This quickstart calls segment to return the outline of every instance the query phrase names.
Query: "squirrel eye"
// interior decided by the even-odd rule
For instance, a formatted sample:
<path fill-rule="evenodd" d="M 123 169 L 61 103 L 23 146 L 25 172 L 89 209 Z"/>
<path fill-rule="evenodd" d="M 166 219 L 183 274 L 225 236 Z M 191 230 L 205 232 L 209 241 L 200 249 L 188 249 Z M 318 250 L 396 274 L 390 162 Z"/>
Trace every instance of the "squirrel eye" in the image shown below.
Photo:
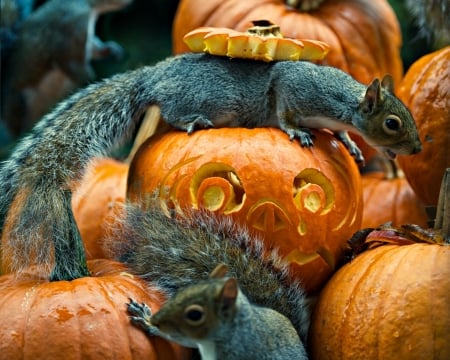
<path fill-rule="evenodd" d="M 383 124 L 383 127 L 386 133 L 395 134 L 399 131 L 402 125 L 402 122 L 400 118 L 396 116 L 392 115 L 390 115 L 390 116 L 386 118 Z"/>
<path fill-rule="evenodd" d="M 194 304 L 196 305 L 191 305 L 186 308 L 184 312 L 184 317 L 187 322 L 192 325 L 200 325 L 204 322 L 206 318 L 204 309 L 202 306 L 198 305 Z"/>

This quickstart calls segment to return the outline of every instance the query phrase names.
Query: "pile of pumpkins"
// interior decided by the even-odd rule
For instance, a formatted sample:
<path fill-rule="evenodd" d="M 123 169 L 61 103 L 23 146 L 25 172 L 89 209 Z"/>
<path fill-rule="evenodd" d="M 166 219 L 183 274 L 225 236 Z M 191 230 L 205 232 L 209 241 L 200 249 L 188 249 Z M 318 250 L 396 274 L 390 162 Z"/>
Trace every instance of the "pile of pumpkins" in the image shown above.
<path fill-rule="evenodd" d="M 423 147 L 422 153 L 397 159 L 404 175 L 386 176 L 386 172 L 364 173 L 341 143 L 326 131 L 315 131 L 314 148 L 303 148 L 278 129 L 212 129 L 197 131 L 190 135 L 177 131 L 168 131 L 137 143 L 138 150 L 126 161 L 98 158 L 75 189 L 72 200 L 74 214 L 82 236 L 92 276 L 75 280 L 50 282 L 36 275 L 33 269 L 19 279 L 8 271 L 6 261 L 1 263 L 0 290 L 0 353 L 11 358 L 36 358 L 57 359 L 61 353 L 67 358 L 168 359 L 191 359 L 191 351 L 158 338 L 149 338 L 129 323 L 125 305 L 130 297 L 146 302 L 155 312 L 164 302 L 164 297 L 127 271 L 123 264 L 113 261 L 114 255 L 103 242 L 116 216 L 122 216 L 120 204 L 126 201 L 145 202 L 156 190 L 162 209 L 205 208 L 215 213 L 228 216 L 262 238 L 268 248 L 278 248 L 281 255 L 289 261 L 293 276 L 301 281 L 307 293 L 318 296 L 310 331 L 308 348 L 312 359 L 450 359 L 450 247 L 440 227 L 428 230 L 425 205 L 436 207 L 443 177 L 450 164 L 450 46 L 420 58 L 404 76 L 399 52 L 401 37 L 397 20 L 387 1 L 342 0 L 321 2 L 312 12 L 288 8 L 283 1 L 215 1 L 181 0 L 174 24 L 174 54 L 188 51 L 182 35 L 201 26 L 233 28 L 235 32 L 243 31 L 252 20 L 270 17 L 271 22 L 278 24 L 286 38 L 310 39 L 330 45 L 329 54 L 316 62 L 341 68 L 363 84 L 390 72 L 396 82 L 396 92 L 415 117 Z M 358 139 L 367 162 L 377 157 L 376 151 Z"/>

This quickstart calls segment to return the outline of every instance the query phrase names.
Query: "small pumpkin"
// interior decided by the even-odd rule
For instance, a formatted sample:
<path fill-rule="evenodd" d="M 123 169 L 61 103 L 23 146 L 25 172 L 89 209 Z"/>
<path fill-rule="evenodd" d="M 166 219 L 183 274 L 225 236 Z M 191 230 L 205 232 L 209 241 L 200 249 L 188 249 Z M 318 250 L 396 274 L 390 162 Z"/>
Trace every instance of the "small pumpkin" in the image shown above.
<path fill-rule="evenodd" d="M 321 63 L 339 68 L 347 72 L 360 82 L 368 84 L 376 77 L 381 78 L 387 73 L 393 76 L 395 83 L 400 82 L 403 72 L 402 63 L 400 54 L 401 38 L 400 28 L 394 12 L 387 0 L 372 1 L 362 0 L 341 0 L 317 2 L 319 7 L 304 11 L 286 5 L 291 1 L 277 0 L 211 0 L 206 2 L 202 0 L 180 0 L 173 26 L 173 53 L 178 54 L 189 50 L 182 38 L 189 32 L 200 27 L 224 27 L 244 32 L 250 26 L 253 20 L 265 19 L 280 26 L 282 32 L 286 38 L 319 40 L 329 45 L 331 50 Z"/>
<path fill-rule="evenodd" d="M 182 213 L 183 208 L 205 208 L 215 214 L 229 216 L 238 223 L 249 228 L 250 232 L 262 237 L 268 249 L 279 248 L 279 253 L 291 263 L 292 272 L 310 292 L 316 291 L 332 274 L 341 258 L 346 240 L 355 230 L 359 228 L 362 206 L 360 176 L 355 162 L 343 145 L 328 132 L 313 131 L 316 137 L 313 148 L 302 148 L 298 141 L 290 141 L 287 135 L 278 129 L 270 128 L 245 129 L 241 128 L 221 128 L 196 131 L 189 135 L 183 132 L 175 131 L 150 139 L 140 147 L 130 166 L 127 195 L 129 201 L 146 203 L 146 198 L 152 198 L 154 191 L 158 189 L 161 206 L 165 209 L 173 208 Z"/>
<path fill-rule="evenodd" d="M 386 177 L 385 173 L 380 171 L 368 173 L 362 175 L 362 182 L 364 205 L 361 227 L 364 228 L 375 227 L 390 221 L 395 226 L 399 226 L 406 223 L 412 223 L 423 227 L 427 227 L 427 216 L 423 202 L 417 196 L 414 192 L 404 176 Z"/>
<path fill-rule="evenodd" d="M 114 216 L 120 216 L 121 204 L 124 204 L 126 193 L 126 184 L 129 165 L 125 163 L 109 158 L 100 158 L 94 160 L 89 166 L 84 177 L 75 187 L 72 197 L 72 207 L 75 219 L 85 246 L 86 254 L 86 259 L 107 258 L 111 258 L 112 254 L 109 253 L 108 248 L 104 246 L 103 241 L 108 233 L 108 228 L 114 220 Z"/>
<path fill-rule="evenodd" d="M 407 157 L 399 156 L 399 163 L 413 189 L 421 200 L 427 205 L 436 205 L 439 192 L 439 185 L 446 168 L 450 167 L 450 46 L 424 56 L 415 62 L 408 70 L 398 89 L 398 96 L 409 108 L 416 122 L 423 148 L 420 153 Z"/>
<path fill-rule="evenodd" d="M 154 311 L 158 310 L 164 299 L 162 295 L 155 290 L 149 290 L 144 282 L 128 273 L 125 265 L 107 260 L 92 260 L 87 263 L 92 276 L 69 281 L 58 281 L 50 282 L 44 278 L 40 278 L 33 269 L 19 278 L 14 274 L 0 276 L 0 316 L 2 323 L 0 330 L 0 352 L 3 359 L 39 360 L 74 359 L 189 359 L 190 351 L 158 337 L 147 338 L 142 331 L 130 323 L 127 311 L 126 304 L 131 297 L 148 304 Z"/>

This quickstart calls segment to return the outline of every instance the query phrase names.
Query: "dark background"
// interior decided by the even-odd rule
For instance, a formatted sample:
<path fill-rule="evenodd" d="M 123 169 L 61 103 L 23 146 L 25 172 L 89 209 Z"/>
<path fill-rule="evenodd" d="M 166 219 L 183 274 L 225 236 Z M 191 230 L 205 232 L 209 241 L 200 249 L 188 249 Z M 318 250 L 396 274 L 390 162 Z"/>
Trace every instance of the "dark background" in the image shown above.
<path fill-rule="evenodd" d="M 129 69 L 133 69 L 143 65 L 150 65 L 171 55 L 172 51 L 171 39 L 172 23 L 175 15 L 179 0 L 134 0 L 134 2 L 126 8 L 118 12 L 105 14 L 98 19 L 96 27 L 96 35 L 103 40 L 113 40 L 119 43 L 127 51 L 124 59 L 120 61 L 112 60 L 97 61 L 93 63 L 98 80 Z M 405 71 L 418 58 L 432 50 L 426 39 L 419 35 L 419 29 L 414 25 L 414 21 L 406 10 L 402 0 L 390 0 L 389 2 L 396 13 L 400 23 L 403 37 L 403 45 L 401 53 Z M 13 147 L 14 142 L 5 143 L 5 137 L 0 126 L 0 160 L 6 157 Z M 35 7 L 41 5 L 46 0 L 36 0 Z"/>
<path fill-rule="evenodd" d="M 113 39 L 123 45 L 128 53 L 126 59 L 120 63 L 109 61 L 104 61 L 96 65 L 97 74 L 101 77 L 117 72 L 143 65 L 147 65 L 171 55 L 171 27 L 179 0 L 134 0 L 133 4 L 120 12 L 107 14 L 100 18 L 97 24 L 97 33 L 101 39 Z M 414 25 L 414 21 L 406 10 L 402 0 L 390 0 L 389 2 L 396 13 L 401 26 L 403 38 L 402 58 L 404 62 L 405 70 L 420 56 L 431 51 L 426 40 L 418 35 L 419 31 Z"/>

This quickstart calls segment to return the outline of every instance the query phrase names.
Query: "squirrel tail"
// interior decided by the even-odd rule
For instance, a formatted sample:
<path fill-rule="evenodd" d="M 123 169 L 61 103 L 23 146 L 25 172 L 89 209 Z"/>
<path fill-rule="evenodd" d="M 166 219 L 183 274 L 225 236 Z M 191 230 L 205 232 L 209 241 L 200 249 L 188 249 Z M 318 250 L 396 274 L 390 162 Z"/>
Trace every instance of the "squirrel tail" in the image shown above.
<path fill-rule="evenodd" d="M 127 204 L 126 214 L 114 229 L 111 235 L 112 246 L 117 245 L 114 252 L 121 254 L 120 260 L 126 263 L 133 272 L 164 292 L 170 298 L 178 289 L 207 278 L 218 263 L 225 263 L 229 268 L 229 275 L 237 278 L 241 289 L 252 303 L 261 306 L 272 308 L 290 319 L 300 336 L 305 342 L 309 321 L 309 311 L 304 293 L 298 281 L 290 279 L 287 265 L 275 251 L 266 251 L 261 240 L 249 234 L 246 228 L 238 226 L 228 217 L 218 217 L 206 211 L 196 211 L 194 215 L 183 218 L 166 216 L 156 205 L 142 210 L 137 205 Z"/>
<path fill-rule="evenodd" d="M 73 253 L 74 244 L 82 242 L 71 209 L 71 188 L 82 176 L 87 165 L 93 157 L 106 155 L 113 149 L 130 139 L 152 97 L 152 68 L 144 68 L 114 76 L 109 79 L 90 85 L 63 101 L 52 111 L 41 119 L 29 134 L 20 141 L 10 157 L 0 166 L 0 227 L 2 231 L 2 267 L 8 262 L 11 271 L 20 271 L 32 264 L 42 265 L 43 275 L 54 265 L 65 267 L 61 271 L 66 279 L 80 277 L 78 266 L 80 260 L 77 256 L 84 256 L 82 249 Z"/>

